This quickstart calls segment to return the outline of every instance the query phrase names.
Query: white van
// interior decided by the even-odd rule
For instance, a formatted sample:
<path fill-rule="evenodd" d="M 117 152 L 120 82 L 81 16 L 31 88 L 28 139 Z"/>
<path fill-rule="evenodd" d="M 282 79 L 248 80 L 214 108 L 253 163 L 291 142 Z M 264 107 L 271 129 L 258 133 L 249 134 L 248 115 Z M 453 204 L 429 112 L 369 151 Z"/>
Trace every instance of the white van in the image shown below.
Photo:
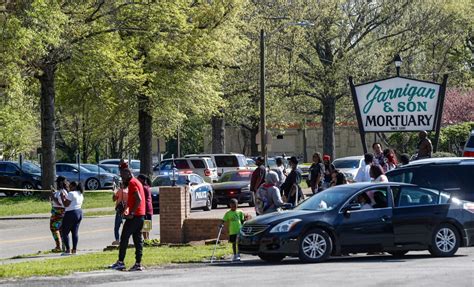
<path fill-rule="evenodd" d="M 217 169 L 218 176 L 221 176 L 224 172 L 231 171 L 240 170 L 244 170 L 248 169 L 247 161 L 245 156 L 241 154 L 235 154 L 231 153 L 229 154 L 195 154 L 185 155 L 185 158 L 198 157 L 200 158 L 207 157 L 211 158 L 216 165 Z"/>
<path fill-rule="evenodd" d="M 215 165 L 213 161 L 210 157 L 191 157 L 189 158 L 178 158 L 174 159 L 175 168 L 180 174 L 193 173 L 200 175 L 206 182 L 210 183 L 217 182 L 218 178 L 217 170 Z M 172 172 L 172 159 L 164 159 L 161 163 L 157 165 L 153 168 L 153 172 L 155 176 L 164 175 L 170 175 Z"/>

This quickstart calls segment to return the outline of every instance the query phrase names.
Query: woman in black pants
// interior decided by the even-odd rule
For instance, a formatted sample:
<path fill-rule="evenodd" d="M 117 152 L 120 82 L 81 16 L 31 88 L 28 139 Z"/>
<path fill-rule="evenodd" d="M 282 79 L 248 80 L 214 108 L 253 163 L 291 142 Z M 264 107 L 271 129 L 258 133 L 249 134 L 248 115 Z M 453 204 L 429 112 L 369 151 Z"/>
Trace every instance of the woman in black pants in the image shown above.
<path fill-rule="evenodd" d="M 62 255 L 76 254 L 77 251 L 78 235 L 79 226 L 82 219 L 82 209 L 81 209 L 84 198 L 83 193 L 83 188 L 81 183 L 72 182 L 70 185 L 70 192 L 66 195 L 62 195 L 62 200 L 66 208 L 65 209 L 66 212 L 63 219 L 62 228 L 61 232 L 63 240 L 66 250 Z M 73 246 L 71 251 L 68 237 L 70 232 L 72 233 L 72 242 Z"/>

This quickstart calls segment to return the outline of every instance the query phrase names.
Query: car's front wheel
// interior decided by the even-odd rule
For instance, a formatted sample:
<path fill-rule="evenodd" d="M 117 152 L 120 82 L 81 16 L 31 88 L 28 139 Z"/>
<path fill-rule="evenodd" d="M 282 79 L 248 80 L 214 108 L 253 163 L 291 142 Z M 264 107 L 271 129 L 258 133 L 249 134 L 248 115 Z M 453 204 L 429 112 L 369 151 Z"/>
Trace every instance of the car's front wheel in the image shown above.
<path fill-rule="evenodd" d="M 457 251 L 460 245 L 460 237 L 455 227 L 450 224 L 441 224 L 435 229 L 432 235 L 431 244 L 429 248 L 429 252 L 434 256 L 441 257 L 446 257 L 453 256 Z"/>
<path fill-rule="evenodd" d="M 91 178 L 87 180 L 86 184 L 86 188 L 89 190 L 98 190 L 100 188 L 100 184 L 98 180 L 95 178 Z"/>
<path fill-rule="evenodd" d="M 282 261 L 286 256 L 282 255 L 274 254 L 258 254 L 258 257 L 262 260 L 266 262 L 273 263 L 278 263 Z"/>
<path fill-rule="evenodd" d="M 29 196 L 33 194 L 33 192 L 29 190 L 33 190 L 34 188 L 34 187 L 31 183 L 27 182 L 22 185 L 23 192 L 22 190 L 21 194 L 24 196 Z"/>
<path fill-rule="evenodd" d="M 204 211 L 210 211 L 212 208 L 212 198 L 211 194 L 208 194 L 207 201 L 206 199 L 206 204 L 203 208 Z"/>
<path fill-rule="evenodd" d="M 299 243 L 299 259 L 305 262 L 316 263 L 325 261 L 330 255 L 332 251 L 332 241 L 329 235 L 323 229 L 316 228 L 307 232 L 300 238 Z"/>

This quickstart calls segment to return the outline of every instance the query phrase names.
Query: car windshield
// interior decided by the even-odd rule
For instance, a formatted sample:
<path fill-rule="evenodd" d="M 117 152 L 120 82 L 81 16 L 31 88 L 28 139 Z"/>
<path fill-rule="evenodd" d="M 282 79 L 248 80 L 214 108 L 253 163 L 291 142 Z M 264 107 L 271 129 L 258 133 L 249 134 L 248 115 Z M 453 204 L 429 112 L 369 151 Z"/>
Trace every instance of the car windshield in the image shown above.
<path fill-rule="evenodd" d="M 341 168 L 352 169 L 359 168 L 360 162 L 360 160 L 335 160 L 333 163 L 336 169 L 343 169 Z"/>
<path fill-rule="evenodd" d="M 138 161 L 133 161 L 132 159 L 131 164 L 131 168 L 134 169 L 140 169 L 140 162 Z"/>
<path fill-rule="evenodd" d="M 220 179 L 219 182 L 223 182 L 240 181 L 250 181 L 251 176 L 252 172 L 250 171 L 240 171 L 238 172 L 228 172 L 223 174 Z"/>
<path fill-rule="evenodd" d="M 96 165 L 82 165 L 82 167 L 83 167 L 91 172 L 99 173 L 99 169 L 100 171 L 100 173 L 108 173 L 108 171 L 107 171 L 103 168 Z"/>
<path fill-rule="evenodd" d="M 351 192 L 353 188 L 349 188 L 347 184 L 346 186 L 339 186 L 330 188 L 314 195 L 295 208 L 301 210 L 326 211 L 331 210 L 335 208 L 344 202 L 349 196 L 353 192 Z"/>
<path fill-rule="evenodd" d="M 155 186 L 171 186 L 172 184 L 170 177 L 166 176 L 159 176 L 153 181 L 152 185 Z M 176 185 L 187 185 L 187 177 L 185 176 L 178 176 L 178 180 L 176 181 Z"/>
<path fill-rule="evenodd" d="M 101 168 L 102 168 L 108 172 L 116 174 L 119 174 L 119 170 L 118 166 L 113 165 L 110 165 L 106 166 L 101 166 Z"/>
<path fill-rule="evenodd" d="M 41 169 L 38 165 L 28 162 L 23 162 L 22 166 L 22 170 L 27 173 L 41 173 Z"/>
<path fill-rule="evenodd" d="M 248 166 L 251 167 L 256 167 L 256 164 L 254 160 L 252 159 L 246 159 L 247 163 Z"/>

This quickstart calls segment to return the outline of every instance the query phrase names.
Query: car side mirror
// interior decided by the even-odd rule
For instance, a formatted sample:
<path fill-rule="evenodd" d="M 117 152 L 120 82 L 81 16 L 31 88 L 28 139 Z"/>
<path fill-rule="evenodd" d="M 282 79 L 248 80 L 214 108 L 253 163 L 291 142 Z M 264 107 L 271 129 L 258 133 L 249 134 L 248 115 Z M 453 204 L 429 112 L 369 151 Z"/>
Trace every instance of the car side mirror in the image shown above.
<path fill-rule="evenodd" d="M 346 216 L 350 214 L 350 211 L 360 210 L 362 209 L 362 205 L 359 203 L 351 203 L 343 208 L 343 212 Z"/>
<path fill-rule="evenodd" d="M 291 203 L 286 203 L 284 204 L 280 207 L 284 210 L 289 210 L 294 208 L 293 204 Z"/>

